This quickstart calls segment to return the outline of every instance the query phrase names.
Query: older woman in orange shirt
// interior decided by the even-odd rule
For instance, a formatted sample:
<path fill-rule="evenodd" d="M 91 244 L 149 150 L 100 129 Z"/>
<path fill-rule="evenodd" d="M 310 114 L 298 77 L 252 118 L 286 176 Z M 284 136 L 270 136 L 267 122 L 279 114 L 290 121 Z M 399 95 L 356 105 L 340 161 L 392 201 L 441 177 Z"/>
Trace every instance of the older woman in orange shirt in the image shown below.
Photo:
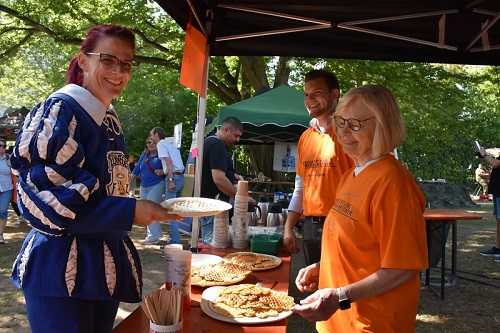
<path fill-rule="evenodd" d="M 427 267 L 427 250 L 424 218 L 425 198 L 408 170 L 389 153 L 403 142 L 405 134 L 401 113 L 395 99 L 389 90 L 379 85 L 366 85 L 351 90 L 341 99 L 334 115 L 338 138 L 346 154 L 354 160 L 355 166 L 344 174 L 339 185 L 334 203 L 325 221 L 323 232 L 321 261 L 300 270 L 295 282 L 300 291 L 316 291 L 292 309 L 308 320 L 317 322 L 316 327 L 319 332 L 364 332 L 407 333 L 414 331 L 420 288 L 419 271 Z"/>

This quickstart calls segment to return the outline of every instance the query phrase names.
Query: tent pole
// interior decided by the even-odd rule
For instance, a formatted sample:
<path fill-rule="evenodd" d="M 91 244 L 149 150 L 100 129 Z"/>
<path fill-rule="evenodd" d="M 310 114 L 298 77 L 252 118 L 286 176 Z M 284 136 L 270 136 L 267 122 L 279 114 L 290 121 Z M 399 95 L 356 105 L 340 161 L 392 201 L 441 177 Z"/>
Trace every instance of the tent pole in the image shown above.
<path fill-rule="evenodd" d="M 204 96 L 199 96 L 198 109 L 197 134 L 197 139 L 196 143 L 197 149 L 197 156 L 195 160 L 194 195 L 194 197 L 200 197 L 201 191 L 201 182 L 203 162 L 204 133 L 206 118 L 206 99 L 208 87 L 209 60 L 210 56 L 210 47 L 207 41 L 205 55 L 203 76 L 204 88 L 205 91 Z M 199 221 L 198 217 L 193 217 L 191 237 L 191 252 L 197 252 L 197 247 L 199 231 Z M 212 15 L 211 11 L 207 11 L 207 17 L 208 17 L 205 28 L 208 37 L 211 31 L 211 23 Z"/>

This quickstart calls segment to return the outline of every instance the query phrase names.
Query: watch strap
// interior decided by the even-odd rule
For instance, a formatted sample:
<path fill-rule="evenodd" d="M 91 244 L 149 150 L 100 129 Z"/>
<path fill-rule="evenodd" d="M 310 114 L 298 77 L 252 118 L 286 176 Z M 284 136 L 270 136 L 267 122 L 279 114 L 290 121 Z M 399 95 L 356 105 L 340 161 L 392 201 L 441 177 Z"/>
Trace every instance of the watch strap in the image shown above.
<path fill-rule="evenodd" d="M 339 306 L 341 310 L 346 310 L 352 307 L 349 299 L 343 287 L 339 287 L 341 288 L 337 288 L 337 292 L 339 296 Z"/>

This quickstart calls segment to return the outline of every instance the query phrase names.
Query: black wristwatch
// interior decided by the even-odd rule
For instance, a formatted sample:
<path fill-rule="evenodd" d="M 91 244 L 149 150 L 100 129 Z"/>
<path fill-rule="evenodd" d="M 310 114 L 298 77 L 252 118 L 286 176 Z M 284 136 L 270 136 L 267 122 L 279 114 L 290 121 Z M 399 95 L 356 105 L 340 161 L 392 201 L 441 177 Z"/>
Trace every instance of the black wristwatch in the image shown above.
<path fill-rule="evenodd" d="M 339 287 L 341 288 L 337 288 L 337 292 L 339 296 L 339 306 L 341 310 L 346 310 L 351 308 L 351 304 L 349 299 L 344 289 L 345 288 Z"/>

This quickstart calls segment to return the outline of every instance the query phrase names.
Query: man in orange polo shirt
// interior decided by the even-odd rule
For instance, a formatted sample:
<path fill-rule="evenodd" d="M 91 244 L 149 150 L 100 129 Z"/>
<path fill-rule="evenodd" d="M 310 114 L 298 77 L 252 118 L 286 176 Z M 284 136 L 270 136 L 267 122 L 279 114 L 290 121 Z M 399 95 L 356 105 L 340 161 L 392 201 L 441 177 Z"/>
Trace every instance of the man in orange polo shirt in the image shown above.
<path fill-rule="evenodd" d="M 303 225 L 303 248 L 306 265 L 318 262 L 321 256 L 321 241 L 323 225 L 326 216 L 333 204 L 338 183 L 343 173 L 353 166 L 353 162 L 343 151 L 341 146 L 338 142 L 332 124 L 332 115 L 335 110 L 340 94 L 338 78 L 333 73 L 325 70 L 314 70 L 306 74 L 304 88 L 304 103 L 312 119 L 309 128 L 301 135 L 298 145 L 298 160 L 296 172 L 295 189 L 288 210 L 288 215 L 285 226 L 284 244 L 290 253 L 298 253 L 297 239 L 293 229 L 302 214 L 306 217 Z"/>

